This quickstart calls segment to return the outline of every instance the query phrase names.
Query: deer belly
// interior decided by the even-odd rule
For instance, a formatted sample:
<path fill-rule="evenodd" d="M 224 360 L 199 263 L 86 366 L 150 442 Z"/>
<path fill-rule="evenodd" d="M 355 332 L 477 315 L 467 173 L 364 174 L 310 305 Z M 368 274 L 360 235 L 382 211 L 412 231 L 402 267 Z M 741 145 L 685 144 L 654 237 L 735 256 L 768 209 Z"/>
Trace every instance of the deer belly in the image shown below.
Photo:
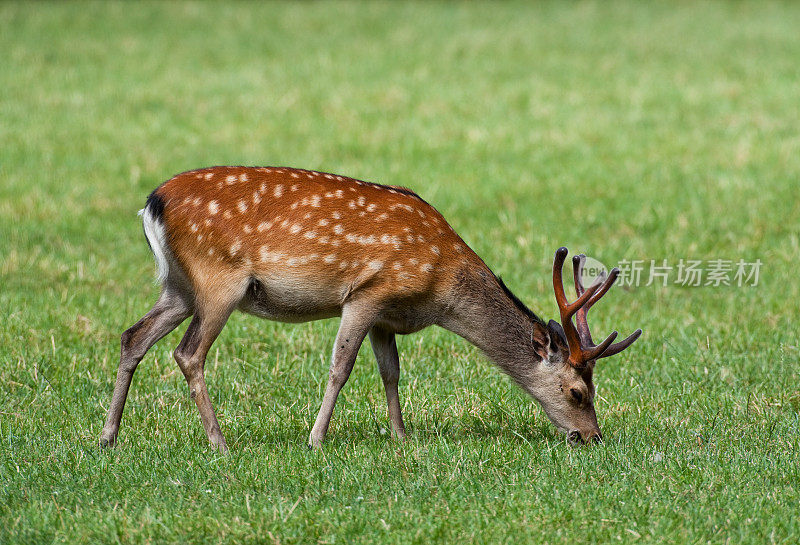
<path fill-rule="evenodd" d="M 304 322 L 333 317 L 341 315 L 341 302 L 335 295 L 329 284 L 324 280 L 320 281 L 313 278 L 289 278 L 259 277 L 252 278 L 245 295 L 238 307 L 240 311 L 255 315 L 266 319 L 283 322 Z"/>

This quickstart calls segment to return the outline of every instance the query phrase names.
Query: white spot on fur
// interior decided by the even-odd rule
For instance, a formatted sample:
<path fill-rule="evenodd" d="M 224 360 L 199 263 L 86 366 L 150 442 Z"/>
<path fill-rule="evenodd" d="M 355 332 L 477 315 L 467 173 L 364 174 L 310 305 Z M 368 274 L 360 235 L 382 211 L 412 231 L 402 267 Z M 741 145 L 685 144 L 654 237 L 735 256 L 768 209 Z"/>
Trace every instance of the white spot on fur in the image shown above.
<path fill-rule="evenodd" d="M 306 231 L 303 236 L 308 239 L 312 239 L 316 237 L 317 235 L 318 234 L 314 231 Z"/>
<path fill-rule="evenodd" d="M 344 229 L 342 225 L 340 224 L 336 224 L 333 229 L 334 233 L 338 235 L 342 234 L 344 231 Z"/>
<path fill-rule="evenodd" d="M 208 203 L 208 208 L 209 212 L 211 215 L 215 215 L 218 213 L 219 209 L 219 205 L 217 201 L 213 200 Z"/>
<path fill-rule="evenodd" d="M 348 265 L 347 261 L 341 261 L 339 264 L 339 268 L 342 270 L 346 269 Z"/>
<path fill-rule="evenodd" d="M 273 193 L 274 197 L 279 198 L 282 196 L 283 192 L 283 185 L 279 184 L 277 185 L 276 185 L 273 191 Z"/>
<path fill-rule="evenodd" d="M 243 227 L 243 229 L 244 233 L 249 234 L 253 231 L 251 226 L 247 224 L 246 223 Z"/>
<path fill-rule="evenodd" d="M 365 197 L 363 196 L 359 196 L 357 202 L 359 206 L 364 206 L 365 204 Z"/>
<path fill-rule="evenodd" d="M 205 180 L 209 180 L 213 178 L 214 174 L 211 172 L 209 172 L 204 175 Z"/>
<path fill-rule="evenodd" d="M 236 239 L 229 249 L 229 252 L 232 257 L 236 255 L 237 253 L 241 248 L 241 243 L 239 239 Z"/>
<path fill-rule="evenodd" d="M 256 190 L 253 194 L 253 202 L 254 204 L 258 204 L 260 203 L 262 199 L 261 194 L 257 191 Z"/>
<path fill-rule="evenodd" d="M 246 212 L 248 208 L 247 203 L 243 200 L 239 200 L 237 204 L 237 207 L 240 213 L 242 213 Z"/>
<path fill-rule="evenodd" d="M 388 218 L 388 214 L 386 213 L 382 213 L 379 215 L 375 217 L 376 221 L 382 221 Z"/>
<path fill-rule="evenodd" d="M 243 174 L 240 174 L 239 179 L 241 182 L 245 182 L 248 181 L 248 178 L 246 174 L 245 173 L 241 173 Z"/>
<path fill-rule="evenodd" d="M 299 187 L 299 185 L 297 184 L 293 184 L 291 187 L 291 191 L 296 192 Z"/>
<path fill-rule="evenodd" d="M 318 225 L 321 226 L 325 226 L 329 225 L 329 220 L 328 220 L 324 218 L 318 221 Z"/>
<path fill-rule="evenodd" d="M 425 263 L 420 267 L 422 271 L 427 272 L 429 272 L 433 270 L 433 266 L 431 264 Z"/>
<path fill-rule="evenodd" d="M 258 232 L 262 232 L 267 230 L 271 228 L 272 226 L 272 222 L 262 222 L 258 224 L 257 228 Z"/>
<path fill-rule="evenodd" d="M 213 247 L 210 247 L 208 250 L 208 255 L 210 256 L 214 255 L 215 251 Z"/>
<path fill-rule="evenodd" d="M 199 206 L 202 202 L 201 198 L 199 197 L 195 197 L 192 202 L 193 205 L 195 206 Z"/>
<path fill-rule="evenodd" d="M 372 203 L 366 207 L 366 208 L 368 212 L 372 212 L 376 210 L 377 206 L 376 204 Z"/>
<path fill-rule="evenodd" d="M 334 211 L 332 214 L 332 218 L 335 219 L 341 219 L 341 215 L 338 211 Z"/>
<path fill-rule="evenodd" d="M 298 224 L 293 224 L 290 229 L 290 232 L 293 234 L 297 234 L 302 229 L 300 225 Z"/>
<path fill-rule="evenodd" d="M 373 260 L 368 263 L 369 268 L 376 271 L 383 269 L 384 265 L 385 264 L 381 261 L 377 260 Z"/>
<path fill-rule="evenodd" d="M 329 254 L 325 256 L 323 260 L 327 263 L 331 264 L 332 263 L 336 260 L 336 255 L 334 254 Z"/>
<path fill-rule="evenodd" d="M 225 213 L 224 211 L 223 216 L 227 219 L 231 219 L 233 215 L 231 210 L 225 210 Z"/>
<path fill-rule="evenodd" d="M 197 232 L 199 228 L 197 224 L 195 223 L 191 223 L 190 226 L 190 228 L 193 233 Z"/>
<path fill-rule="evenodd" d="M 229 185 L 235 184 L 237 179 L 235 175 L 230 175 L 226 177 L 226 183 Z"/>
<path fill-rule="evenodd" d="M 295 178 L 299 178 L 299 174 L 295 172 L 292 172 L 291 175 L 291 177 Z"/>
<path fill-rule="evenodd" d="M 401 270 L 402 268 L 402 264 L 399 262 L 394 262 L 393 265 L 393 269 L 396 270 Z"/>
<path fill-rule="evenodd" d="M 441 255 L 441 253 L 440 249 L 436 246 L 431 246 L 431 248 L 430 248 L 433 253 L 437 255 Z"/>

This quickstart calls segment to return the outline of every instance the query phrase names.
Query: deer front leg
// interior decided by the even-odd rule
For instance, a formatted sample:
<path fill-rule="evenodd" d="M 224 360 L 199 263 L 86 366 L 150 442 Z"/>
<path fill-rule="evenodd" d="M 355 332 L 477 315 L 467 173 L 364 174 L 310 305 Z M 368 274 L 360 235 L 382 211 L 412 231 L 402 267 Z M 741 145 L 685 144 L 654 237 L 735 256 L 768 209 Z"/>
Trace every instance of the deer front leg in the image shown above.
<path fill-rule="evenodd" d="M 388 413 L 394 433 L 400 439 L 405 438 L 406 432 L 402 417 L 398 389 L 398 384 L 400 372 L 398 355 L 395 336 L 393 333 L 374 326 L 369 333 L 371 344 L 376 358 L 386 394 L 388 409 Z"/>
<path fill-rule="evenodd" d="M 350 375 L 360 347 L 372 324 L 372 317 L 370 313 L 347 305 L 343 310 L 340 325 L 334 346 L 329 376 L 322 404 L 309 437 L 309 448 L 320 448 L 328 429 L 338 395 Z"/>

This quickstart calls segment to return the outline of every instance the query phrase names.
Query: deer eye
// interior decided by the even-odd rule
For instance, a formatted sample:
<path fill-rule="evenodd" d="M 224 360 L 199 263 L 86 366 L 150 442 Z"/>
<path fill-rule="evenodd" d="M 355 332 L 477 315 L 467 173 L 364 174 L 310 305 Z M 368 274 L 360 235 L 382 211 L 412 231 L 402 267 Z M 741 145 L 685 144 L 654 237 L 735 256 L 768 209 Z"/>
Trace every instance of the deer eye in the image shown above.
<path fill-rule="evenodd" d="M 580 404 L 582 402 L 583 398 L 581 391 L 575 388 L 570 388 L 570 392 L 572 396 L 576 401 L 576 402 Z"/>

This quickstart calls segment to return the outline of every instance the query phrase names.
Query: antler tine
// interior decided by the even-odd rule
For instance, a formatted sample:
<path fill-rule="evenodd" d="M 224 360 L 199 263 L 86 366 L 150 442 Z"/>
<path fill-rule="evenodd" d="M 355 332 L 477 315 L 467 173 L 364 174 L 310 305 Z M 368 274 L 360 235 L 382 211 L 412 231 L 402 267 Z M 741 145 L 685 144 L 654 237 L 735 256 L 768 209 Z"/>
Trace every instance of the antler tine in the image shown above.
<path fill-rule="evenodd" d="M 583 285 L 581 280 L 583 272 L 583 268 L 587 257 L 583 254 L 578 254 L 580 255 L 573 256 L 573 269 L 574 283 L 577 296 L 582 295 L 585 289 Z"/>
<path fill-rule="evenodd" d="M 611 345 L 604 351 L 595 357 L 598 359 L 615 355 L 623 351 L 639 338 L 642 333 L 642 329 L 637 329 L 634 333 L 622 341 Z"/>
<path fill-rule="evenodd" d="M 584 357 L 586 361 L 596 359 L 602 355 L 610 346 L 613 341 L 615 340 L 618 335 L 618 331 L 614 331 L 599 345 L 595 346 L 588 349 L 584 351 Z"/>
<path fill-rule="evenodd" d="M 587 318 L 589 303 L 580 308 L 576 314 L 576 324 L 579 335 L 583 343 L 593 346 L 594 345 L 588 325 Z M 573 257 L 573 268 L 574 284 L 577 296 L 581 296 L 585 290 L 582 281 L 583 270 L 586 259 L 585 254 L 580 254 Z"/>
<path fill-rule="evenodd" d="M 589 308 L 595 304 L 611 287 L 614 284 L 620 273 L 618 268 L 614 267 L 609 273 L 607 277 L 603 281 L 600 288 L 597 291 L 590 299 L 586 305 L 587 313 Z"/>

